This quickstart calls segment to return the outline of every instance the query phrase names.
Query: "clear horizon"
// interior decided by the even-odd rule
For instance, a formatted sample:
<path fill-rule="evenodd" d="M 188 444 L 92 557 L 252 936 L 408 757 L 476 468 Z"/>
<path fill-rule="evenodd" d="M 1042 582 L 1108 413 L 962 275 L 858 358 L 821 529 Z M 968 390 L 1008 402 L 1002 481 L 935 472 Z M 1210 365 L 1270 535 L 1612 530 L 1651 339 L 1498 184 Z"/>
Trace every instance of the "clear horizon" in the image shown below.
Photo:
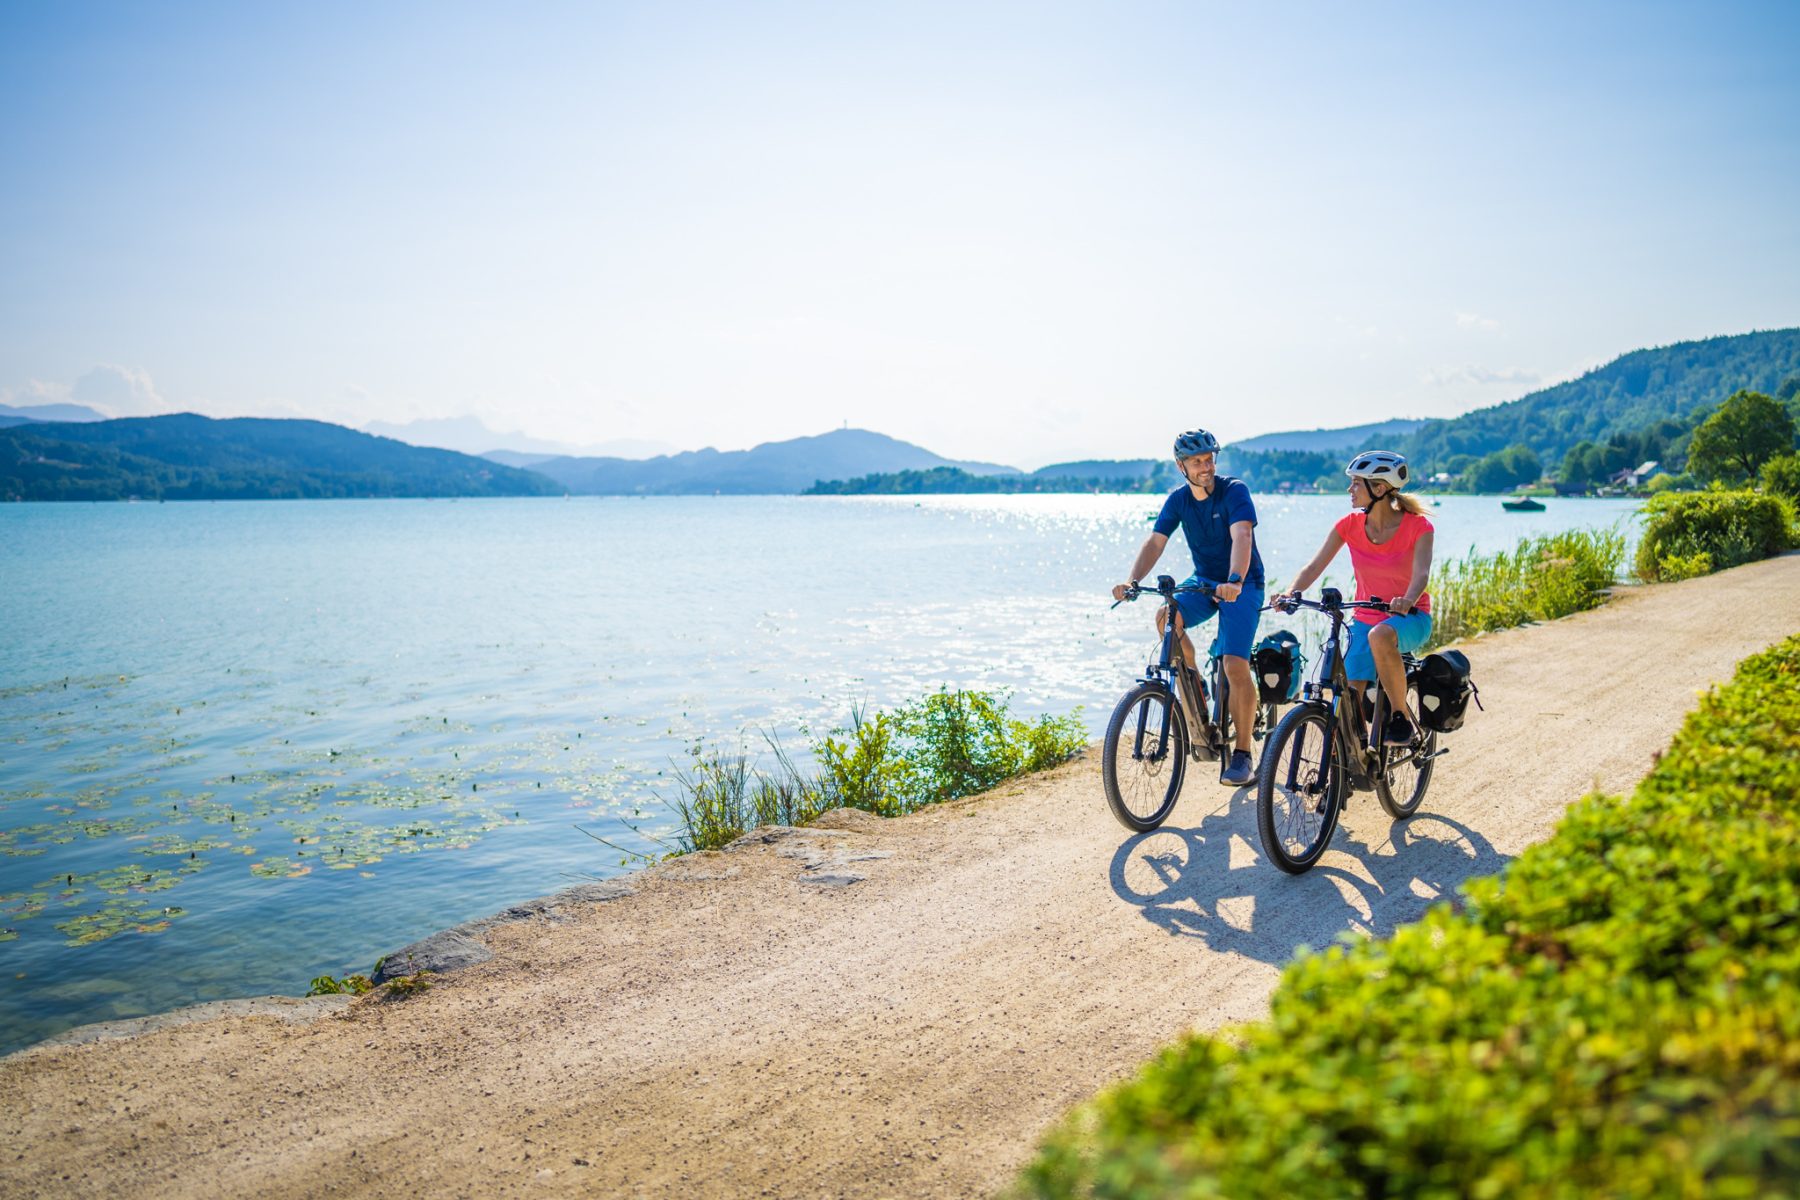
<path fill-rule="evenodd" d="M 1135 2 L 1101 11 L 1068 4 L 839 10 L 799 3 L 554 6 L 508 15 L 471 5 L 245 10 L 218 4 L 11 6 L 0 12 L 0 161 L 17 184 L 0 196 L 0 404 L 74 402 L 112 413 L 303 416 L 349 425 L 474 417 L 496 432 L 578 445 L 626 439 L 729 450 L 852 426 L 875 430 L 950 457 L 1019 464 L 1158 455 L 1172 430 L 1204 425 L 1224 438 L 1467 412 L 1567 380 L 1634 349 L 1800 324 L 1800 245 L 1790 199 L 1800 190 L 1799 9 L 1784 4 L 1529 6 L 1477 13 L 1406 4 L 1271 11 Z"/>

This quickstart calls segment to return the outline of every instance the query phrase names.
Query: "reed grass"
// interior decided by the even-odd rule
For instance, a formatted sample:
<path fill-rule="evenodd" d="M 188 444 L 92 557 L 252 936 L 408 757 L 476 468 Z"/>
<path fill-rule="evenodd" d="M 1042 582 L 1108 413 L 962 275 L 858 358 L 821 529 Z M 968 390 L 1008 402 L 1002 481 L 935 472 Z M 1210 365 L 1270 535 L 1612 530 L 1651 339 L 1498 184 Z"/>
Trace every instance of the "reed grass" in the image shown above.
<path fill-rule="evenodd" d="M 1446 645 L 1479 633 L 1555 618 L 1597 607 L 1618 577 L 1625 558 L 1626 536 L 1617 526 L 1599 530 L 1576 530 L 1521 539 L 1515 549 L 1487 555 L 1471 554 L 1435 569 L 1429 590 L 1433 601 L 1433 629 L 1430 646 Z"/>
<path fill-rule="evenodd" d="M 1010 715 L 1006 698 L 984 692 L 945 689 L 889 713 L 853 708 L 849 725 L 812 744 L 817 770 L 803 771 L 773 735 L 763 734 L 771 765 L 765 769 L 745 751 L 696 745 L 676 772 L 674 793 L 662 798 L 677 822 L 670 852 L 680 854 L 721 848 L 761 825 L 804 826 L 829 809 L 849 806 L 883 816 L 898 816 L 929 804 L 973 794 L 1016 776 L 1042 770 L 1068 760 L 1086 745 L 1086 732 L 1077 715 L 1020 720 Z"/>

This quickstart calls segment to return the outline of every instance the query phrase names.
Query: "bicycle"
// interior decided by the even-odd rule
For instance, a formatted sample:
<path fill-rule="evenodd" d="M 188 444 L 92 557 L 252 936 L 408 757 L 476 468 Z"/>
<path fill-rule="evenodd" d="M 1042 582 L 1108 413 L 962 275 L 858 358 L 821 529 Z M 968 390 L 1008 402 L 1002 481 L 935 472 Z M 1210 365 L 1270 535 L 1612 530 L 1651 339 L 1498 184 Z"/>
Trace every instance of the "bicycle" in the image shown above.
<path fill-rule="evenodd" d="M 1265 745 L 1257 773 L 1258 828 L 1264 850 L 1278 867 L 1291 874 L 1304 873 L 1321 857 L 1352 792 L 1373 789 L 1387 814 L 1400 821 L 1416 812 L 1426 792 L 1436 760 L 1449 750 L 1437 748 L 1437 734 L 1418 723 L 1416 699 L 1412 703 L 1415 737 L 1407 745 L 1389 745 L 1378 734 L 1386 727 L 1389 705 L 1384 689 L 1375 680 L 1373 710 L 1365 727 L 1365 704 L 1350 694 L 1340 645 L 1348 613 L 1360 609 L 1391 612 L 1384 601 L 1345 602 L 1337 589 L 1326 588 L 1317 602 L 1296 598 L 1276 604 L 1285 611 L 1303 607 L 1326 614 L 1331 621 L 1317 680 L 1306 684 L 1301 702 L 1283 719 Z M 1417 695 L 1411 678 L 1418 661 L 1411 654 L 1403 655 L 1410 695 Z"/>
<path fill-rule="evenodd" d="M 1211 689 L 1176 650 L 1176 597 L 1183 594 L 1212 594 L 1216 585 L 1207 581 L 1178 585 L 1170 575 L 1159 576 L 1153 594 L 1160 596 L 1166 614 L 1158 659 L 1147 665 L 1144 675 L 1118 702 L 1109 720 L 1103 740 L 1102 777 L 1109 808 L 1121 823 L 1138 833 L 1155 829 L 1167 819 L 1179 796 L 1188 760 L 1227 762 L 1232 740 L 1228 681 L 1220 656 L 1214 652 L 1208 661 Z M 1261 737 L 1274 724 L 1275 704 L 1259 704 L 1252 737 Z M 1136 599 L 1149 589 L 1133 585 L 1115 605 Z M 1190 714 L 1199 736 L 1189 734 Z"/>

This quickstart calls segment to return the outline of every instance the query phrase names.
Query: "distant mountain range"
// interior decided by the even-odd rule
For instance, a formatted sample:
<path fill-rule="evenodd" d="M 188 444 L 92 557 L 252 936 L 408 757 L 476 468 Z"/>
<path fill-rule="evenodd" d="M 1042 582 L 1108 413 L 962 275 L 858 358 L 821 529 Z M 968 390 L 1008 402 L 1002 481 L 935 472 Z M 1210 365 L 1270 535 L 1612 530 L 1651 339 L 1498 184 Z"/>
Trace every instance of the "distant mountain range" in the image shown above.
<path fill-rule="evenodd" d="M 638 495 L 800 493 L 818 481 L 844 479 L 867 474 L 950 467 L 976 475 L 1022 474 L 1015 468 L 998 464 L 949 460 L 915 445 L 867 430 L 843 429 L 820 435 L 761 444 L 749 450 L 722 452 L 711 448 L 642 460 L 615 458 L 554 458 L 531 463 L 531 469 L 555 480 L 573 494 Z"/>
<path fill-rule="evenodd" d="M 362 431 L 415 445 L 453 450 L 467 454 L 487 456 L 511 466 L 527 466 L 556 457 L 597 456 L 638 459 L 674 453 L 676 448 L 668 443 L 642 439 L 613 439 L 596 444 L 577 445 L 538 438 L 516 432 L 497 432 L 489 429 L 479 418 L 470 417 L 420 419 L 403 423 L 372 421 L 362 426 Z"/>
<path fill-rule="evenodd" d="M 1353 453 L 1363 448 L 1392 446 L 1428 423 L 1424 418 L 1398 418 L 1380 422 L 1341 428 L 1275 433 L 1235 440 L 1226 448 L 1230 451 L 1243 451 L 1259 453 L 1281 450 L 1296 451 Z"/>
<path fill-rule="evenodd" d="M 105 415 L 93 409 L 74 404 L 59 403 L 33 406 L 11 406 L 0 403 L 0 427 L 35 422 L 87 422 L 105 420 Z"/>

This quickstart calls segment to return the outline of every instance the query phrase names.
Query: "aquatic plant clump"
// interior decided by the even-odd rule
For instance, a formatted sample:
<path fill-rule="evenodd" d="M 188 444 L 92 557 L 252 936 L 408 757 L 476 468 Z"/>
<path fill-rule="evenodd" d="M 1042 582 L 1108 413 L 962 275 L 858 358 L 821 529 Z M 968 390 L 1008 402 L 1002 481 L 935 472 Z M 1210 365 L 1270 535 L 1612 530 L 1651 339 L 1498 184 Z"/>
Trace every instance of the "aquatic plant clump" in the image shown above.
<path fill-rule="evenodd" d="M 676 817 L 675 854 L 719 848 L 762 824 L 800 825 L 835 807 L 856 808 L 883 816 L 899 816 L 931 804 L 979 793 L 1008 779 L 1067 762 L 1087 744 L 1087 734 L 1077 714 L 1024 721 L 1009 715 L 1007 698 L 980 691 L 943 689 L 889 713 L 853 708 L 849 726 L 813 743 L 817 773 L 802 773 L 772 737 L 766 739 L 776 761 L 772 771 L 759 771 L 745 752 L 694 747 L 676 778 L 676 791 L 664 801 Z"/>
<path fill-rule="evenodd" d="M 1430 585 L 1434 617 L 1431 645 L 1445 645 L 1473 635 L 1556 618 L 1599 606 L 1617 579 L 1625 557 L 1626 536 L 1616 527 L 1602 530 L 1578 530 L 1521 539 L 1515 549 L 1488 555 L 1472 554 L 1437 567 Z"/>

